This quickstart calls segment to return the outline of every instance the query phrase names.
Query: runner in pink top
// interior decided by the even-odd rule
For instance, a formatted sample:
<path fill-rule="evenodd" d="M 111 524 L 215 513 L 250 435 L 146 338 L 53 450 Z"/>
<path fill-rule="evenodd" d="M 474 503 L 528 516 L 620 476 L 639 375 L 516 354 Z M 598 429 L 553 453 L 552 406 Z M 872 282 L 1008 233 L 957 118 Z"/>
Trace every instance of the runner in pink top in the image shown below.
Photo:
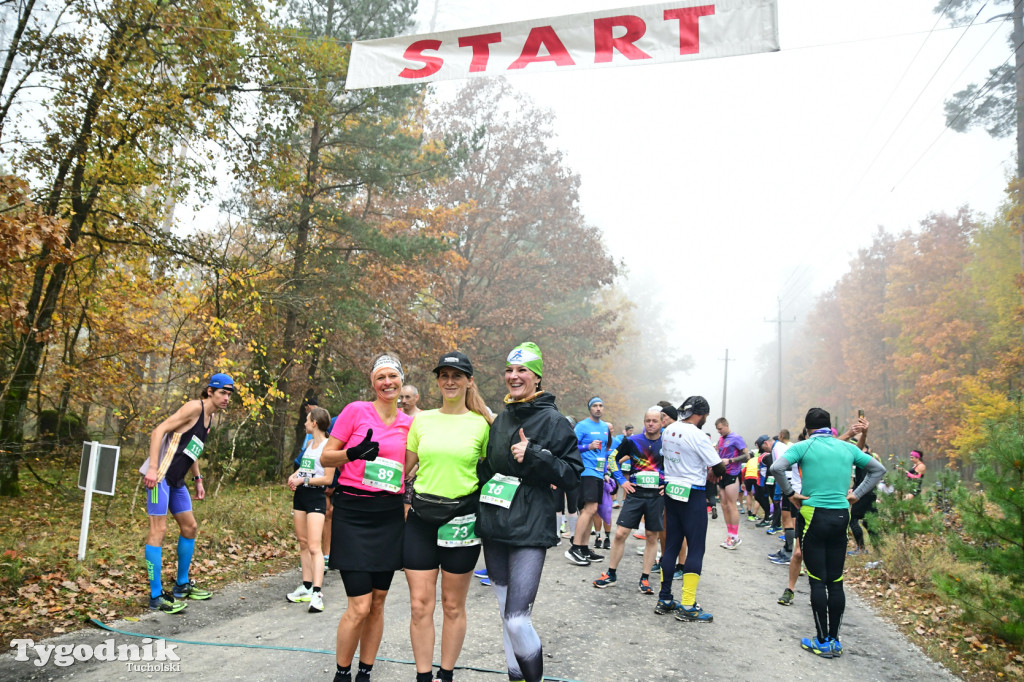
<path fill-rule="evenodd" d="M 369 430 L 373 431 L 372 440 L 379 445 L 379 453 L 374 463 L 380 463 L 383 458 L 397 463 L 397 471 L 401 472 L 404 465 L 408 432 L 413 419 L 398 409 L 392 424 L 385 424 L 376 410 L 374 402 L 357 401 L 345 406 L 329 436 L 338 439 L 343 448 L 348 443 L 357 444 L 364 440 Z M 340 485 L 370 492 L 391 491 L 394 485 L 398 486 L 397 494 L 404 492 L 404 477 L 396 481 L 381 480 L 380 475 L 365 477 L 367 465 L 371 463 L 361 459 L 343 464 L 338 478 Z"/>
<path fill-rule="evenodd" d="M 407 436 L 413 419 L 396 407 L 404 378 L 401 362 L 393 355 L 385 354 L 375 358 L 369 376 L 376 398 L 371 402 L 353 402 L 346 406 L 339 416 L 321 456 L 322 465 L 339 467 L 339 484 L 333 492 L 332 552 L 329 567 L 340 572 L 347 596 L 347 605 L 337 628 L 336 682 L 353 682 L 352 663 L 358 646 L 359 660 L 354 682 L 368 682 L 383 635 L 384 605 L 395 571 L 402 567 L 402 550 L 405 520 L 402 497 Z"/>

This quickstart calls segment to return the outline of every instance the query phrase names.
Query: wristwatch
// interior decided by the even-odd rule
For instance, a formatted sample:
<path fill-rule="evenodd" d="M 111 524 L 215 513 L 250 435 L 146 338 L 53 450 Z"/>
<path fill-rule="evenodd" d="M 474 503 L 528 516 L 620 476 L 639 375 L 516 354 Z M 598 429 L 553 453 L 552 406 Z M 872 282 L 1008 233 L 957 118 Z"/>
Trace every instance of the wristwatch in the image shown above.
<path fill-rule="evenodd" d="M 202 480 L 203 477 L 200 475 L 198 475 L 193 477 L 193 481 L 198 481 Z"/>

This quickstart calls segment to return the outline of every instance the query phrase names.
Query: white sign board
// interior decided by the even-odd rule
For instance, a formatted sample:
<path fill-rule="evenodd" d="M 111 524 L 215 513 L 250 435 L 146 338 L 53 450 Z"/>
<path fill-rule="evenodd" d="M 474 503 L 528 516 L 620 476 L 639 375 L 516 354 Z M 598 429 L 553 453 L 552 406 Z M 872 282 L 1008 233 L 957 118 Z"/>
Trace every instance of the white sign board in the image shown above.
<path fill-rule="evenodd" d="M 85 495 L 79 541 L 78 560 L 82 562 L 85 558 L 93 492 L 99 492 L 113 496 L 119 455 L 119 447 L 103 445 L 97 442 L 84 442 L 79 477 L 79 487 L 85 491 Z"/>
<path fill-rule="evenodd" d="M 93 492 L 113 496 L 119 459 L 119 447 L 100 444 L 97 443 L 98 457 L 95 482 L 92 487 Z M 91 459 L 91 455 L 93 443 L 86 441 L 83 445 L 83 451 L 78 480 L 78 487 L 83 490 L 87 490 L 88 475 Z"/>

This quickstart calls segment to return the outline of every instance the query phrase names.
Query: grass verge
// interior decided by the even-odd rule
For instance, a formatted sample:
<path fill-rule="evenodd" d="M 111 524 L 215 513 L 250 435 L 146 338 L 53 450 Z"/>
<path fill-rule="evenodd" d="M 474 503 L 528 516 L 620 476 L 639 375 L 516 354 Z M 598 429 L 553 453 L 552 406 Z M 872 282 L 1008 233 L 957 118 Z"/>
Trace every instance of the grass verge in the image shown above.
<path fill-rule="evenodd" d="M 53 488 L 29 476 L 21 476 L 22 497 L 0 499 L 0 518 L 5 519 L 0 534 L 0 650 L 7 650 L 11 639 L 22 637 L 40 639 L 77 628 L 90 616 L 105 620 L 135 616 L 148 609 L 148 587 L 143 549 L 148 529 L 144 493 L 133 470 L 119 477 L 115 496 L 94 495 L 86 559 L 80 563 L 77 558 L 84 493 L 76 488 Z M 294 566 L 299 552 L 291 527 L 291 493 L 283 486 L 222 486 L 214 497 L 215 481 L 204 501 L 192 499 L 199 530 L 190 578 L 210 589 L 233 581 L 249 580 Z M 163 544 L 163 576 L 165 588 L 173 585 L 176 562 L 177 525 L 169 518 L 167 536 Z"/>

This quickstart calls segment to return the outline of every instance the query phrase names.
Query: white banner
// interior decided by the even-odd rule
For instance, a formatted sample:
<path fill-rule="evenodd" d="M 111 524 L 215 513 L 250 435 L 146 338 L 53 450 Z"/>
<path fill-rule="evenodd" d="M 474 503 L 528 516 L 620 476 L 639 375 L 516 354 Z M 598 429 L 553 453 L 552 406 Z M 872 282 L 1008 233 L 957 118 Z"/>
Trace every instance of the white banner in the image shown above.
<path fill-rule="evenodd" d="M 649 5 L 428 34 L 355 42 L 352 47 L 346 88 L 355 89 L 497 75 L 672 62 L 779 51 L 777 0 L 683 0 Z"/>

